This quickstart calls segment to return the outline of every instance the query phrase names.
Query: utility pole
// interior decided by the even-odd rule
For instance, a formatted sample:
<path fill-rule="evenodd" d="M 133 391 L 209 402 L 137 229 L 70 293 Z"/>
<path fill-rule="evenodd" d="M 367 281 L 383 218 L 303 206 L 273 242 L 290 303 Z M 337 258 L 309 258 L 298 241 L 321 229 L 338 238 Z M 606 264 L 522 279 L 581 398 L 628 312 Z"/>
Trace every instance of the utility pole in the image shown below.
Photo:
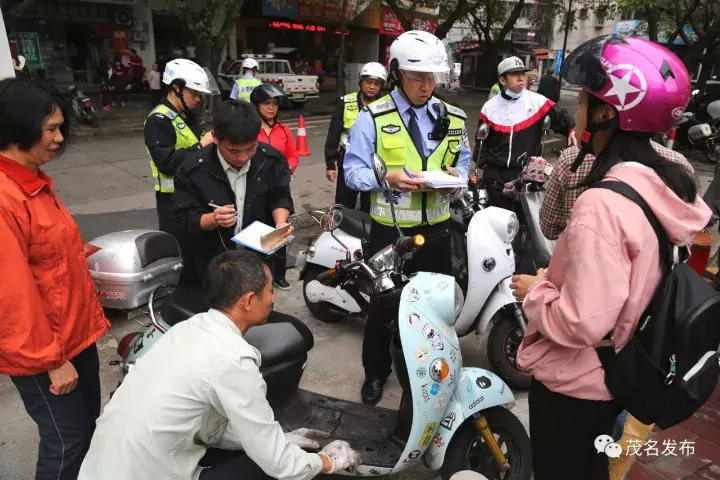
<path fill-rule="evenodd" d="M 344 95 L 344 72 L 345 40 L 345 32 L 347 28 L 348 16 L 347 8 L 348 4 L 348 0 L 343 0 L 342 7 L 342 15 L 340 31 L 341 35 L 340 42 L 340 51 L 338 63 L 336 94 L 338 98 Z"/>
<path fill-rule="evenodd" d="M 569 0 L 568 10 L 566 16 L 564 36 L 563 47 L 561 57 L 561 66 L 564 61 L 565 56 L 567 48 L 567 40 L 570 26 L 570 22 L 572 14 L 572 4 L 573 0 Z M 559 74 L 559 79 L 558 96 L 560 95 L 562 88 L 562 71 Z"/>

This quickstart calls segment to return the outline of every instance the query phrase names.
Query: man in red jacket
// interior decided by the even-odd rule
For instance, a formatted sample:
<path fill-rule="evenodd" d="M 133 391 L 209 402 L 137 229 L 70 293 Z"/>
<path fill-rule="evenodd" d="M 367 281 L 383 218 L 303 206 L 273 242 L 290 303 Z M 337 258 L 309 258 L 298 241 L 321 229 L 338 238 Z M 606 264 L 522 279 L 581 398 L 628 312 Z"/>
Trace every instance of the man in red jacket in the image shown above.
<path fill-rule="evenodd" d="M 0 273 L 0 373 L 10 376 L 22 399 L 27 412 L 38 425 L 40 439 L 36 479 L 75 479 L 88 448 L 100 410 L 99 360 L 95 342 L 110 328 L 97 299 L 94 285 L 86 264 L 83 242 L 78 227 L 55 193 L 52 181 L 40 168 L 64 150 L 68 113 L 62 109 L 62 97 L 51 87 L 16 79 L 0 80 L 0 181 Z"/>

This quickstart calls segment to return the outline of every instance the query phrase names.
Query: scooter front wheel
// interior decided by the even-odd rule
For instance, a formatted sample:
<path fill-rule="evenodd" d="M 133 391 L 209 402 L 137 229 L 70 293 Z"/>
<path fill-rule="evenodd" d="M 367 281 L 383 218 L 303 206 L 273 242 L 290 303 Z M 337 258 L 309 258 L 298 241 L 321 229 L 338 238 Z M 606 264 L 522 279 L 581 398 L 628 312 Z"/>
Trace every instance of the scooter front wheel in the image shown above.
<path fill-rule="evenodd" d="M 328 303 L 322 302 L 315 303 L 311 302 L 307 296 L 306 291 L 308 283 L 316 279 L 321 274 L 328 271 L 328 269 L 320 266 L 310 265 L 305 272 L 303 280 L 303 297 L 307 307 L 315 318 L 327 323 L 335 323 L 342 319 L 344 315 L 332 310 L 332 306 Z M 323 284 L 334 288 L 336 285 L 332 278 Z"/>
<path fill-rule="evenodd" d="M 482 474 L 489 480 L 530 480 L 532 472 L 532 453 L 529 435 L 520 421 L 512 412 L 502 407 L 494 407 L 481 412 L 487 421 L 488 425 L 507 461 L 508 469 L 503 471 L 498 464 L 474 423 L 473 417 L 468 418 L 460 427 L 453 436 L 448 447 L 445 459 L 440 471 L 443 480 L 448 480 L 457 472 L 469 470 Z"/>
<path fill-rule="evenodd" d="M 531 375 L 521 370 L 517 364 L 517 352 L 523 337 L 523 333 L 518 326 L 514 317 L 514 313 L 510 307 L 506 307 L 502 312 L 492 328 L 488 338 L 488 357 L 495 370 L 502 379 L 513 388 L 527 390 L 530 386 Z"/>

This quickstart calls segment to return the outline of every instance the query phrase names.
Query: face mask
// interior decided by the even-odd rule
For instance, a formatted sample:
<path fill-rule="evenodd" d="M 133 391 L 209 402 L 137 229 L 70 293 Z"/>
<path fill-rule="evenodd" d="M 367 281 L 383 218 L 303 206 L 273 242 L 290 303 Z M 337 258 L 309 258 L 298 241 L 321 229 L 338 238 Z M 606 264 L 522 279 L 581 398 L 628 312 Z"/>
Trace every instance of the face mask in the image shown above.
<path fill-rule="evenodd" d="M 509 89 L 505 89 L 504 93 L 510 98 L 513 99 L 517 99 L 521 97 L 525 90 L 525 89 L 518 93 L 513 91 Z"/>

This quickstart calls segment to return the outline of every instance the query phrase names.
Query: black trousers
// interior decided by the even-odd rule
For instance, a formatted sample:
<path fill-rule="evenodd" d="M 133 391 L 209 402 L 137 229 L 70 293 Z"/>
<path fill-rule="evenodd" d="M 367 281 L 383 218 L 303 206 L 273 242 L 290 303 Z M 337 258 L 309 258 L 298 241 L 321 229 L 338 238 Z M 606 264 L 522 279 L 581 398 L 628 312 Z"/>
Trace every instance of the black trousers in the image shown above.
<path fill-rule="evenodd" d="M 609 468 L 608 457 L 604 452 L 598 453 L 594 446 L 594 440 L 601 434 L 612 435 L 615 420 L 622 411 L 614 401 L 597 401 L 577 399 L 553 392 L 533 378 L 529 393 L 530 435 L 532 450 L 534 476 L 535 480 L 609 480 Z"/>
<path fill-rule="evenodd" d="M 387 313 L 372 306 L 365 326 L 363 342 L 362 358 L 366 377 L 377 377 L 383 379 L 387 378 L 391 372 L 392 361 L 390 351 L 390 343 L 393 336 L 387 325 L 389 319 L 382 317 Z M 452 270 L 450 236 L 448 235 L 432 240 L 435 236 L 449 230 L 449 221 L 431 226 L 427 225 L 403 229 L 403 234 L 407 236 L 421 234 L 426 237 L 426 245 L 418 250 L 412 260 L 406 263 L 406 273 L 422 271 L 446 274 L 450 274 Z M 385 226 L 373 221 L 369 238 L 371 254 L 373 254 L 392 243 L 398 238 L 396 228 Z"/>
<path fill-rule="evenodd" d="M 26 411 L 37 425 L 40 438 L 35 480 L 73 480 L 77 478 L 83 460 L 89 448 L 96 421 L 100 414 L 101 393 L 100 389 L 98 352 L 95 343 L 70 360 L 78 374 L 77 387 L 67 395 L 55 395 L 50 392 L 50 380 L 48 372 L 30 376 L 10 376 L 22 399 Z"/>
<path fill-rule="evenodd" d="M 183 268 L 178 285 L 188 287 L 202 284 L 202 277 L 200 273 L 196 271 L 194 259 L 192 253 L 192 247 L 185 242 L 185 237 L 182 227 L 174 220 L 174 204 L 172 198 L 172 194 L 156 192 L 156 208 L 158 216 L 158 220 L 159 230 L 171 234 L 177 240 L 180 247 L 183 260 Z"/>
<path fill-rule="evenodd" d="M 483 180 L 487 190 L 489 205 L 513 211 L 518 210 L 516 203 L 509 197 L 503 194 L 504 187 L 505 183 L 515 180 L 522 171 L 519 169 L 512 169 L 500 168 L 492 166 L 488 166 L 485 170 Z"/>
<path fill-rule="evenodd" d="M 275 281 L 285 280 L 286 271 L 287 267 L 287 246 L 284 246 L 277 251 L 273 254 L 270 260 L 270 267 L 273 279 Z"/>
<path fill-rule="evenodd" d="M 369 214 L 370 202 L 370 192 L 359 192 L 350 188 L 345 182 L 344 171 L 341 163 L 338 165 L 336 194 L 335 199 L 335 203 L 341 204 L 351 209 L 356 209 L 358 194 L 360 197 L 360 210 Z"/>
<path fill-rule="evenodd" d="M 208 468 L 202 470 L 199 479 L 202 480 L 273 480 L 254 462 L 242 451 L 226 451 L 215 449 L 209 449 L 199 465 L 208 466 Z"/>

